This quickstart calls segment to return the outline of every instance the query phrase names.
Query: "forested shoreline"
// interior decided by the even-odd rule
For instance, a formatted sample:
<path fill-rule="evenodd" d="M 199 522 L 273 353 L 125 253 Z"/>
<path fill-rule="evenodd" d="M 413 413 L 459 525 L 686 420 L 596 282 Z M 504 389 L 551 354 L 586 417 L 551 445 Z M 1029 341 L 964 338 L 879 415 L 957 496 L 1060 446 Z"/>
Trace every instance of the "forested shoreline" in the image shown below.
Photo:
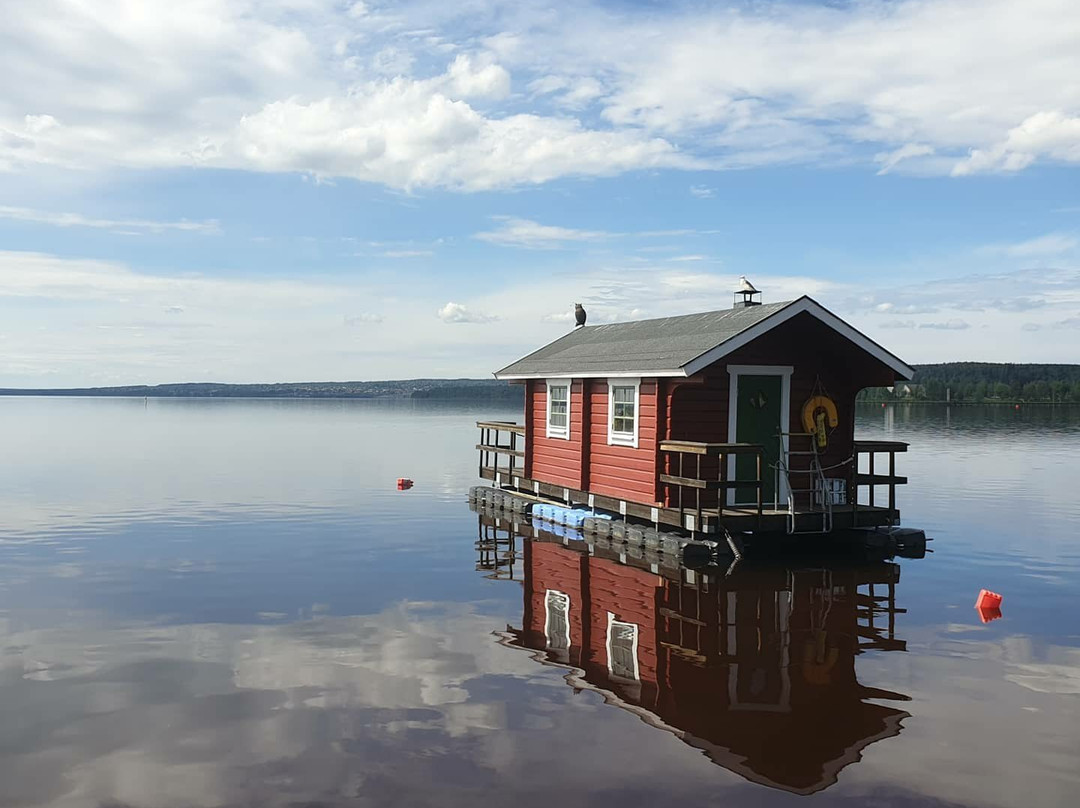
<path fill-rule="evenodd" d="M 1080 403 L 1080 364 L 1026 364 L 958 362 L 951 363 L 916 365 L 914 378 L 908 383 L 901 383 L 889 388 L 870 388 L 860 393 L 859 400 L 871 402 L 885 401 L 979 403 Z"/>

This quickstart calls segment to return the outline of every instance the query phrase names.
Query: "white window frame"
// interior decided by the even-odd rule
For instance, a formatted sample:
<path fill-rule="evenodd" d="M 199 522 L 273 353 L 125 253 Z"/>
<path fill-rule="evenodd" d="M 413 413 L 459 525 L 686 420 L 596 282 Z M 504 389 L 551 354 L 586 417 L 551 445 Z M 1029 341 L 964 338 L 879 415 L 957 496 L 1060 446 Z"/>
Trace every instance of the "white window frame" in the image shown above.
<path fill-rule="evenodd" d="M 571 438 L 570 427 L 571 423 L 572 379 L 548 379 L 546 383 L 546 437 L 567 440 Z M 551 422 L 551 409 L 552 399 L 551 392 L 552 386 L 565 387 L 567 391 L 566 406 L 566 426 L 554 426 Z"/>
<path fill-rule="evenodd" d="M 565 652 L 567 659 L 571 644 L 570 626 L 572 603 L 571 598 L 565 593 L 558 590 L 547 589 L 545 593 L 545 637 L 548 650 L 554 653 Z M 563 604 L 564 630 L 561 635 L 565 644 L 563 648 L 551 649 L 552 639 L 553 617 L 551 608 L 553 599 Z"/>
<path fill-rule="evenodd" d="M 637 624 L 626 621 L 618 620 L 613 613 L 607 611 L 607 623 L 606 646 L 609 677 L 615 680 L 640 682 L 640 671 L 638 654 L 639 646 L 639 628 Z M 628 628 L 632 630 L 631 650 L 633 661 L 633 671 L 630 679 L 615 672 L 615 666 L 613 656 L 613 636 L 616 625 L 622 628 Z"/>
<path fill-rule="evenodd" d="M 608 444 L 638 448 L 641 418 L 640 413 L 640 378 L 609 378 L 607 382 L 608 386 Z M 614 393 L 615 387 L 634 387 L 634 427 L 633 434 L 614 431 L 615 406 Z"/>

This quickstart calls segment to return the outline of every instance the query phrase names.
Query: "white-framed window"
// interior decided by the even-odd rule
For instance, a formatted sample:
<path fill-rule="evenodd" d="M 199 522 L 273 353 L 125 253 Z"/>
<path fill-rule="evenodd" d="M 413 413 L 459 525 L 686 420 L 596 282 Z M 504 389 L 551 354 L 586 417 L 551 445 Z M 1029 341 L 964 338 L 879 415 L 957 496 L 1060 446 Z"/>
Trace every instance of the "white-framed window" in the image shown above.
<path fill-rule="evenodd" d="M 570 401 L 571 379 L 553 379 L 546 382 L 547 390 L 547 420 L 546 437 L 551 438 L 570 439 Z"/>
<path fill-rule="evenodd" d="M 545 596 L 545 631 L 547 643 L 547 650 L 560 661 L 567 661 L 569 657 L 570 643 L 570 615 L 571 601 L 569 596 L 563 592 L 548 589 Z"/>
<path fill-rule="evenodd" d="M 637 624 L 617 620 L 614 614 L 607 612 L 607 643 L 608 665 L 609 674 L 614 678 L 635 681 L 640 680 L 638 657 L 638 628 Z"/>
<path fill-rule="evenodd" d="M 637 447 L 640 421 L 639 402 L 640 379 L 608 379 L 609 399 L 609 444 Z"/>

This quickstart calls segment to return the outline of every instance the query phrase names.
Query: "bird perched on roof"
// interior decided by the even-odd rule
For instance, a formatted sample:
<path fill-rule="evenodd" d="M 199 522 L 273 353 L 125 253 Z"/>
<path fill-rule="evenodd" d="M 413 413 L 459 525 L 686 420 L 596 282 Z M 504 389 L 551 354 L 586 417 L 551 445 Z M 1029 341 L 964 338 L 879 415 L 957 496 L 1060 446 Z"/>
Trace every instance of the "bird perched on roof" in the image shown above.
<path fill-rule="evenodd" d="M 757 293 L 758 291 L 747 279 L 745 275 L 741 275 L 739 280 L 740 280 L 738 292 Z"/>
<path fill-rule="evenodd" d="M 584 326 L 587 318 L 587 314 L 581 303 L 575 303 L 575 318 L 577 327 Z"/>

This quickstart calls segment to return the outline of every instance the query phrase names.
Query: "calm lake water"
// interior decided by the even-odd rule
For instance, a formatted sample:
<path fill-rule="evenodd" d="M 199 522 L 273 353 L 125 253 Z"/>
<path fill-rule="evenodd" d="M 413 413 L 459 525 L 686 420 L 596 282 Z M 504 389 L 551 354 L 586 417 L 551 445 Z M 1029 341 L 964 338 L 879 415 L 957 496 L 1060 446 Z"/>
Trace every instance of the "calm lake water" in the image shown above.
<path fill-rule="evenodd" d="M 1080 410 L 866 409 L 858 434 L 912 442 L 898 466 L 912 481 L 899 494 L 905 525 L 926 529 L 934 552 L 923 559 L 855 563 L 805 560 L 716 574 L 690 573 L 694 592 L 727 611 L 723 629 L 704 641 L 684 602 L 685 572 L 676 581 L 553 541 L 519 541 L 513 581 L 477 569 L 478 517 L 464 497 L 476 480 L 477 418 L 518 419 L 517 410 L 379 401 L 0 399 L 0 806 L 448 805 L 787 805 L 808 801 L 858 805 L 1075 806 L 1080 784 Z M 586 600 L 598 610 L 615 596 L 644 617 L 610 616 L 581 648 L 566 616 Z M 982 586 L 1004 593 L 1003 618 L 983 625 L 972 604 Z M 565 593 L 541 580 L 580 560 L 590 584 Z M 885 631 L 887 580 L 896 573 L 892 635 Z M 868 583 L 874 580 L 879 622 L 867 631 Z M 400 475 L 417 481 L 410 491 L 395 490 Z"/>

